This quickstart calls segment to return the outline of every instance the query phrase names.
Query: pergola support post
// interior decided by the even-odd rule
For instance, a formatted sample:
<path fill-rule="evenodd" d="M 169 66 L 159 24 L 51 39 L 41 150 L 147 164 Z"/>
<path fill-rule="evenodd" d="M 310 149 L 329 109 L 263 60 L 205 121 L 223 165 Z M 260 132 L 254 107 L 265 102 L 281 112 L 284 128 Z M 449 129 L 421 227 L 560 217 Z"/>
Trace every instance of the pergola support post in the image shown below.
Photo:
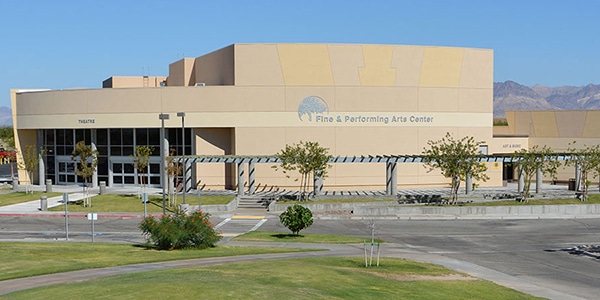
<path fill-rule="evenodd" d="M 524 191 L 525 178 L 524 177 L 522 166 L 519 166 L 518 173 L 518 193 L 523 193 Z"/>
<path fill-rule="evenodd" d="M 323 183 L 323 179 L 322 172 L 317 171 L 314 173 L 313 180 L 313 192 L 315 196 L 319 196 L 322 195 Z"/>
<path fill-rule="evenodd" d="M 238 197 L 244 196 L 244 163 L 242 162 L 238 162 L 237 165 L 238 176 L 237 181 L 237 193 Z"/>
<path fill-rule="evenodd" d="M 536 177 L 536 187 L 535 191 L 537 195 L 538 194 L 542 191 L 541 190 L 543 179 L 543 173 L 541 168 L 537 168 Z"/>
<path fill-rule="evenodd" d="M 471 194 L 471 191 L 473 191 L 473 185 L 472 178 L 471 174 L 466 174 L 465 183 L 465 194 L 467 195 Z"/>
<path fill-rule="evenodd" d="M 392 196 L 397 194 L 397 163 L 395 162 L 386 162 L 386 195 Z"/>
<path fill-rule="evenodd" d="M 254 194 L 256 189 L 255 182 L 255 163 L 252 161 L 248 163 L 249 183 L 249 193 L 250 195 Z"/>

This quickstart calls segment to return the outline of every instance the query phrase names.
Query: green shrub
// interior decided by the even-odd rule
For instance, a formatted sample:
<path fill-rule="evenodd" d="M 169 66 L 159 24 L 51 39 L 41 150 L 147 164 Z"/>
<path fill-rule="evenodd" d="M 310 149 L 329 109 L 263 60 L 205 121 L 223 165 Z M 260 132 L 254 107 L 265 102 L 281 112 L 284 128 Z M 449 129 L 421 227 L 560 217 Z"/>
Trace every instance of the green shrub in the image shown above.
<path fill-rule="evenodd" d="M 153 243 L 158 250 L 165 250 L 192 248 L 203 249 L 213 247 L 222 237 L 214 230 L 212 225 L 209 220 L 210 215 L 199 210 L 194 212 L 190 215 L 186 215 L 184 211 L 177 209 L 175 213 L 171 215 L 164 215 L 160 218 L 156 218 L 152 216 L 144 217 L 138 228 L 145 234 L 149 241 Z"/>
<path fill-rule="evenodd" d="M 309 227 L 313 224 L 313 216 L 311 210 L 303 206 L 298 204 L 293 205 L 288 207 L 280 216 L 280 222 L 290 230 L 293 234 L 298 235 L 299 231 Z"/>

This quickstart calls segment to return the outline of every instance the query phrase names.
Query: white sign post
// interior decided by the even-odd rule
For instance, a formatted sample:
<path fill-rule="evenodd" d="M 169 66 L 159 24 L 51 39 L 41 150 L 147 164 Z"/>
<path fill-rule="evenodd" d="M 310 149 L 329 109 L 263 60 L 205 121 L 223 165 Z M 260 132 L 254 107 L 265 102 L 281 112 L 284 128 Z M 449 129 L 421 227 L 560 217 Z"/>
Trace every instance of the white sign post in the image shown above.
<path fill-rule="evenodd" d="M 92 242 L 94 242 L 94 235 L 95 237 L 94 228 L 94 221 L 97 220 L 97 213 L 88 213 L 87 215 L 87 219 L 91 221 L 91 228 L 92 238 Z"/>
<path fill-rule="evenodd" d="M 69 233 L 68 226 L 68 193 L 63 193 L 63 199 L 65 210 L 65 227 L 66 239 L 67 241 L 69 240 L 68 231 Z"/>

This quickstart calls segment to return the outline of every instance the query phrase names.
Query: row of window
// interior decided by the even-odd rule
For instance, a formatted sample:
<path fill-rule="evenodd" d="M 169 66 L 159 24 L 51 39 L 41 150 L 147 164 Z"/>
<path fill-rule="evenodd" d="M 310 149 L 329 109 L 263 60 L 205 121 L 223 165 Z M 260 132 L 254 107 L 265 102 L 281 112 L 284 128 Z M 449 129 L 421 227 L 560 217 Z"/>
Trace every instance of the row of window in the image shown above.
<path fill-rule="evenodd" d="M 99 181 L 112 182 L 116 184 L 132 184 L 136 181 L 132 164 L 113 162 L 112 181 L 109 180 L 109 157 L 125 157 L 132 156 L 136 146 L 148 146 L 153 149 L 152 156 L 160 156 L 160 128 L 116 128 L 114 129 L 49 129 L 43 130 L 43 146 L 45 153 L 46 178 L 56 183 L 82 183 L 83 179 L 75 175 L 72 162 L 58 161 L 57 156 L 70 156 L 76 143 L 83 140 L 88 146 L 94 142 L 99 153 L 97 170 Z M 192 155 L 192 130 L 188 128 L 184 130 L 186 147 L 182 147 L 182 128 L 167 128 L 164 135 L 169 142 L 169 148 L 174 149 L 174 155 L 182 155 L 185 149 L 185 155 Z M 149 178 L 150 184 L 160 184 L 159 171 L 159 164 L 151 164 L 149 170 Z"/>

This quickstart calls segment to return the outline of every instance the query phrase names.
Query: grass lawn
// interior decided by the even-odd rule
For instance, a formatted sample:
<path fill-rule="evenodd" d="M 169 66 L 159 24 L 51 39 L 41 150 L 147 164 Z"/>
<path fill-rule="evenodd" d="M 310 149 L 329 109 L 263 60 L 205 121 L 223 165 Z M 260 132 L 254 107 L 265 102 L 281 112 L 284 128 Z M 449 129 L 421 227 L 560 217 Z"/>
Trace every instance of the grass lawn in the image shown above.
<path fill-rule="evenodd" d="M 137 195 L 127 195 L 105 194 L 92 197 L 91 199 L 92 207 L 84 207 L 82 201 L 74 202 L 69 204 L 69 211 L 72 212 L 144 212 L 144 205 L 141 200 Z M 202 196 L 201 200 L 203 205 L 227 204 L 233 200 L 235 196 Z M 149 197 L 149 203 L 146 204 L 147 211 L 153 213 L 162 213 L 162 196 L 153 195 Z M 186 197 L 186 202 L 192 205 L 197 205 L 197 196 Z M 64 211 L 63 205 L 48 209 L 51 211 Z M 167 200 L 167 211 L 173 212 L 173 207 L 168 206 L 168 197 Z M 181 205 L 183 197 L 179 196 L 176 203 Z"/>
<path fill-rule="evenodd" d="M 531 296 L 485 281 L 465 276 L 436 265 L 421 263 L 399 259 L 383 258 L 379 267 L 365 268 L 363 258 L 303 258 L 246 262 L 202 267 L 195 267 L 128 274 L 80 282 L 43 287 L 10 294 L 4 297 L 8 299 L 63 299 L 67 298 L 88 299 L 104 298 L 109 299 L 138 299 L 151 297 L 157 299 L 352 299 L 538 299 Z"/>
<path fill-rule="evenodd" d="M 4 280 L 53 273 L 95 268 L 151 262 L 212 257 L 270 253 L 277 253 L 303 251 L 311 251 L 304 249 L 253 247 L 238 247 L 220 246 L 203 250 L 156 251 L 140 245 L 113 244 L 105 243 L 79 243 L 61 242 L 57 243 L 51 242 L 44 243 L 6 242 L 0 242 L 0 256 L 5 258 L 0 266 L 0 280 Z"/>
<path fill-rule="evenodd" d="M 39 192 L 35 192 L 27 194 L 24 192 L 10 192 L 12 193 L 0 194 L 0 206 L 4 206 L 9 205 L 37 200 L 39 200 L 41 196 L 47 196 L 48 198 L 62 195 L 62 193 L 55 192 L 51 193 Z"/>
<path fill-rule="evenodd" d="M 232 239 L 234 241 L 259 242 L 290 242 L 313 243 L 342 244 L 347 244 L 362 243 L 366 241 L 370 242 L 370 238 L 363 238 L 346 236 L 323 234 L 304 234 L 294 235 L 290 233 L 273 232 L 263 231 L 252 231 L 241 235 L 237 236 Z"/>

